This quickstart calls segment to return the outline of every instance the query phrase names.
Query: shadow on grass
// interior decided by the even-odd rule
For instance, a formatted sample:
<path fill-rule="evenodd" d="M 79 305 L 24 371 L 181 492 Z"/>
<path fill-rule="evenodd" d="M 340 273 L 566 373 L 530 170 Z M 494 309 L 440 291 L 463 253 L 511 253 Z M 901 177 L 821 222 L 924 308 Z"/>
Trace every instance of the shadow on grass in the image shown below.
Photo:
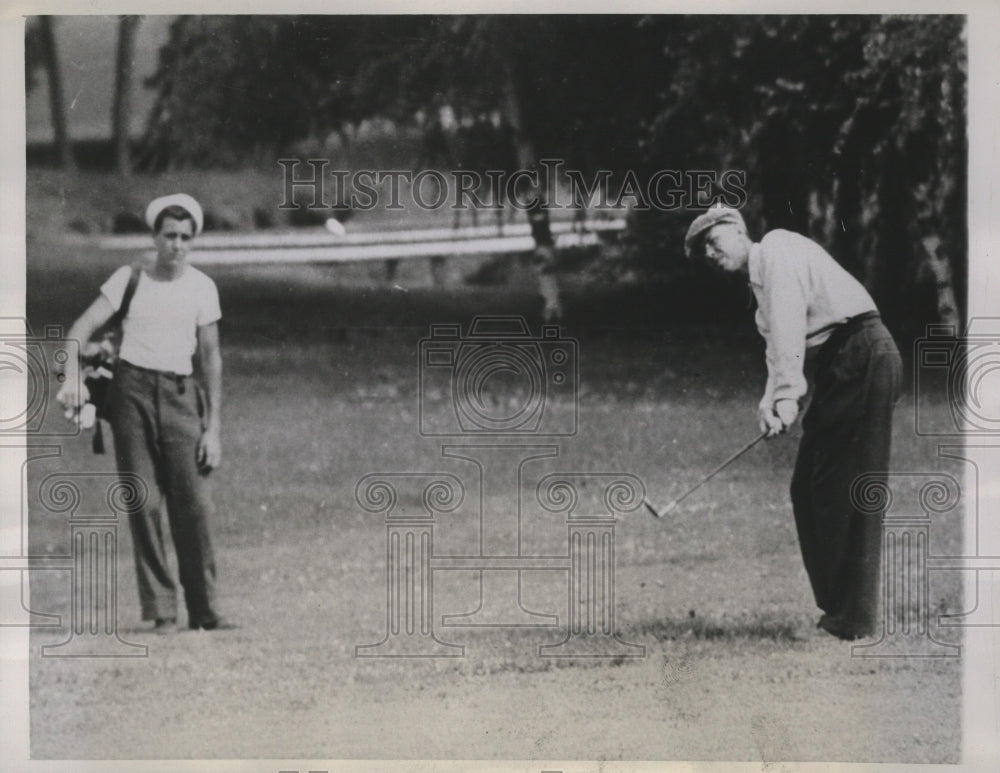
<path fill-rule="evenodd" d="M 756 615 L 750 615 L 738 617 L 724 617 L 717 619 L 697 617 L 690 615 L 682 618 L 670 618 L 640 623 L 629 628 L 629 636 L 650 636 L 659 641 L 671 641 L 679 639 L 692 639 L 706 641 L 730 642 L 740 640 L 762 640 L 780 642 L 800 642 L 805 640 L 800 634 L 798 621 L 762 618 Z"/>

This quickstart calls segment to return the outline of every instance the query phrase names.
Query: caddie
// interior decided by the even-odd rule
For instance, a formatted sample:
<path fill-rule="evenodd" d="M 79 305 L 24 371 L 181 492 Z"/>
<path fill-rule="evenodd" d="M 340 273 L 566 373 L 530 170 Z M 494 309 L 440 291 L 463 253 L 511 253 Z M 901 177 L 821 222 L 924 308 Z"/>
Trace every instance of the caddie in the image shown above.
<path fill-rule="evenodd" d="M 757 304 L 755 322 L 766 343 L 767 382 L 758 410 L 760 430 L 772 437 L 786 431 L 798 419 L 807 390 L 806 358 L 815 359 L 813 395 L 802 419 L 802 433 L 790 489 L 793 510 L 803 559 L 818 608 L 824 611 L 817 626 L 842 639 L 850 640 L 874 634 L 878 611 L 881 555 L 881 514 L 861 513 L 854 505 L 851 491 L 853 482 L 863 473 L 883 473 L 889 470 L 893 409 L 899 395 L 902 365 L 899 353 L 867 290 L 817 243 L 798 233 L 780 229 L 770 231 L 757 243 L 749 238 L 743 217 L 737 210 L 717 206 L 694 219 L 687 233 L 684 250 L 726 271 L 746 273 Z"/>
<path fill-rule="evenodd" d="M 168 564 L 161 523 L 161 502 L 165 502 L 191 629 L 213 630 L 234 627 L 219 615 L 215 595 L 216 568 L 208 525 L 214 508 L 208 487 L 208 473 L 220 463 L 221 384 L 222 370 L 217 321 L 222 317 L 215 282 L 187 262 L 192 242 L 202 229 L 204 213 L 195 199 L 183 193 L 157 198 L 147 206 L 146 217 L 156 249 L 156 262 L 142 268 L 132 282 L 133 268 L 122 266 L 103 284 L 99 295 L 70 328 L 69 339 L 87 342 L 122 306 L 130 285 L 133 289 L 121 326 L 121 345 L 107 402 L 119 472 L 140 475 L 151 493 L 143 508 L 129 516 L 143 620 L 152 620 L 157 633 L 172 633 L 177 627 L 176 588 Z M 68 408 L 78 408 L 88 400 L 86 385 L 78 392 L 78 363 L 70 362 L 58 398 Z M 207 395 L 193 377 L 193 356 L 198 353 Z"/>

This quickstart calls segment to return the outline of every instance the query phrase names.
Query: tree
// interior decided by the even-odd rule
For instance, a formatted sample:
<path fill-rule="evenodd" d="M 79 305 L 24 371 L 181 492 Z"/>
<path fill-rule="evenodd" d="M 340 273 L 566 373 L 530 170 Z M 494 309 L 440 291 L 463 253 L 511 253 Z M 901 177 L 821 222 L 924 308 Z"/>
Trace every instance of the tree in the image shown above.
<path fill-rule="evenodd" d="M 26 22 L 25 29 L 25 87 L 26 93 L 32 92 L 38 85 L 38 70 L 45 68 L 45 54 L 44 50 L 45 44 L 42 34 L 42 26 L 39 19 L 29 17 Z"/>
<path fill-rule="evenodd" d="M 133 68 L 136 32 L 142 17 L 124 15 L 119 17 L 115 75 L 115 88 L 112 112 L 112 132 L 116 170 L 123 176 L 128 176 L 131 172 L 130 143 L 130 133 L 132 110 L 132 94 Z"/>
<path fill-rule="evenodd" d="M 67 118 L 62 78 L 56 41 L 54 16 L 39 16 L 37 20 L 37 38 L 33 37 L 31 51 L 40 51 L 48 83 L 50 113 L 53 130 L 54 144 L 56 148 L 60 165 L 64 170 L 71 171 L 76 168 L 67 126 Z"/>
<path fill-rule="evenodd" d="M 814 235 L 869 287 L 886 316 L 900 327 L 910 327 L 943 312 L 954 316 L 954 295 L 946 277 L 965 274 L 965 64 L 964 19 L 956 16 L 787 16 L 783 17 L 689 18 L 664 31 L 666 70 L 674 74 L 659 103 L 647 146 L 651 154 L 669 155 L 688 168 L 744 169 L 752 192 L 745 214 L 758 231 L 783 226 Z M 690 216 L 674 219 L 663 242 L 677 245 Z"/>
<path fill-rule="evenodd" d="M 147 140 L 175 163 L 221 164 L 269 157 L 306 137 L 319 137 L 368 118 L 387 118 L 431 131 L 440 129 L 427 117 L 448 106 L 465 125 L 482 126 L 482 116 L 499 115 L 512 138 L 521 168 L 543 158 L 563 158 L 568 167 L 592 173 L 599 169 L 646 179 L 657 170 L 744 172 L 749 196 L 744 211 L 755 232 L 783 226 L 813 235 L 869 287 L 888 317 L 907 325 L 954 307 L 947 279 L 953 276 L 960 290 L 965 271 L 965 18 L 958 16 L 483 16 L 183 17 L 174 24 L 152 81 L 159 92 Z M 664 256 L 676 255 L 696 205 L 636 215 L 629 236 L 641 270 L 686 271 Z"/>
<path fill-rule="evenodd" d="M 144 141 L 147 163 L 229 165 L 269 159 L 303 138 L 321 136 L 370 116 L 390 114 L 395 106 L 389 104 L 396 85 L 385 80 L 396 74 L 380 64 L 402 57 L 412 39 L 429 23 L 424 17 L 280 16 L 180 16 L 171 26 L 168 41 L 160 51 L 158 70 L 146 83 L 158 92 Z"/>
<path fill-rule="evenodd" d="M 633 17 L 507 16 L 436 16 L 208 17 L 181 17 L 171 28 L 170 39 L 161 51 L 158 70 L 148 83 L 158 91 L 148 138 L 151 145 L 166 144 L 187 163 L 220 163 L 219 155 L 254 153 L 264 155 L 309 136 L 319 136 L 367 118 L 385 117 L 407 124 L 446 105 L 462 116 L 498 113 L 513 131 L 523 165 L 543 155 L 625 168 L 636 158 L 643 111 L 649 110 L 642 94 L 621 85 L 646 80 L 658 43 Z M 195 94 L 180 84 L 197 84 Z"/>
<path fill-rule="evenodd" d="M 634 16 L 589 16 L 513 15 L 432 17 L 423 36 L 411 38 L 399 56 L 371 65 L 394 74 L 381 77 L 383 82 L 393 84 L 399 118 L 442 102 L 472 115 L 497 111 L 515 132 L 522 166 L 542 157 L 558 157 L 579 168 L 589 158 L 591 165 L 624 170 L 635 163 L 642 122 L 648 111 L 644 89 L 627 86 L 647 83 L 660 43 Z"/>
<path fill-rule="evenodd" d="M 882 127 L 862 147 L 859 162 L 872 172 L 863 178 L 861 215 L 870 225 L 872 234 L 867 253 L 866 275 L 895 318 L 917 317 L 916 322 L 930 314 L 913 314 L 914 300 L 937 312 L 942 321 L 958 323 L 958 308 L 966 303 L 964 293 L 956 294 L 955 287 L 963 291 L 967 265 L 966 202 L 968 152 L 966 142 L 967 71 L 963 16 L 903 17 L 878 17 L 865 41 L 863 65 L 855 75 L 860 89 L 868 98 L 859 98 L 855 112 L 840 131 L 846 145 L 860 122 Z"/>

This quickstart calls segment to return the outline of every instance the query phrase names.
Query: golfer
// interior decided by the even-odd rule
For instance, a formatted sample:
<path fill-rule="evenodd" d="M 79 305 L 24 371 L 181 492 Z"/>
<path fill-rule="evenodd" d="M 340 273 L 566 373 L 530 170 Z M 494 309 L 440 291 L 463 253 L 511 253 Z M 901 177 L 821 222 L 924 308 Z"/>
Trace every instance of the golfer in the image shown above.
<path fill-rule="evenodd" d="M 851 487 L 860 474 L 886 472 L 889 466 L 893 408 L 899 394 L 901 363 L 899 353 L 868 292 L 819 245 L 799 234 L 784 230 L 769 231 L 758 244 L 751 241 L 739 211 L 715 207 L 695 219 L 686 236 L 685 249 L 688 254 L 701 254 L 720 269 L 745 273 L 757 302 L 756 324 L 766 343 L 767 384 L 759 408 L 759 428 L 770 437 L 786 431 L 797 419 L 808 387 L 803 368 L 808 357 L 815 360 L 814 393 L 802 421 L 802 434 L 790 490 L 802 555 L 818 607 L 823 611 L 818 627 L 847 641 L 874 633 L 878 607 L 882 517 L 859 512 L 852 502 Z"/>
<path fill-rule="evenodd" d="M 203 212 L 197 201 L 184 193 L 152 200 L 145 214 L 157 250 L 154 264 L 139 269 L 130 306 L 122 322 L 121 345 L 107 404 L 119 472 L 141 475 L 151 494 L 144 507 L 129 518 L 143 620 L 153 620 L 157 633 L 172 633 L 177 627 L 176 587 L 169 571 L 161 525 L 161 502 L 165 502 L 191 629 L 213 630 L 233 626 L 223 621 L 216 608 L 215 591 L 216 570 L 209 530 L 212 505 L 206 477 L 221 461 L 220 422 L 222 371 L 217 323 L 221 314 L 216 286 L 210 278 L 186 262 L 193 240 L 202 230 Z M 114 272 L 101 288 L 100 295 L 70 328 L 69 339 L 87 342 L 121 305 L 134 270 L 127 265 Z M 64 406 L 78 408 L 89 399 L 85 385 L 77 392 L 79 362 L 68 363 L 65 384 L 57 397 Z M 208 398 L 192 377 L 192 358 L 198 352 Z"/>

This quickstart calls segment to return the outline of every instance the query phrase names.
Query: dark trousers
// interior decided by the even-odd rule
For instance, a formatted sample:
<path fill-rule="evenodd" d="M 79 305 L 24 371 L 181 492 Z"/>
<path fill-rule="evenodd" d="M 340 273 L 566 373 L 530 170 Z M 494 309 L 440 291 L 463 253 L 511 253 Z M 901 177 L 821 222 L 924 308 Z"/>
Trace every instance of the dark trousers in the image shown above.
<path fill-rule="evenodd" d="M 802 555 L 818 607 L 824 611 L 831 627 L 856 636 L 873 634 L 877 618 L 881 556 L 882 514 L 862 514 L 852 505 L 851 486 L 860 474 L 889 471 L 893 407 L 899 396 L 902 365 L 895 343 L 876 313 L 846 322 L 821 347 L 817 356 L 814 395 L 802 421 L 803 431 L 791 485 L 791 497 Z"/>
<path fill-rule="evenodd" d="M 209 530 L 212 503 L 206 477 L 197 464 L 197 447 L 202 431 L 197 392 L 193 379 L 141 368 L 119 360 L 109 395 L 109 416 L 113 430 L 118 471 L 141 475 L 150 493 L 145 507 L 129 517 L 143 619 L 161 619 L 177 617 L 176 587 L 169 570 L 162 531 L 161 505 L 165 503 L 191 628 L 219 620 L 215 608 L 215 565 Z"/>

